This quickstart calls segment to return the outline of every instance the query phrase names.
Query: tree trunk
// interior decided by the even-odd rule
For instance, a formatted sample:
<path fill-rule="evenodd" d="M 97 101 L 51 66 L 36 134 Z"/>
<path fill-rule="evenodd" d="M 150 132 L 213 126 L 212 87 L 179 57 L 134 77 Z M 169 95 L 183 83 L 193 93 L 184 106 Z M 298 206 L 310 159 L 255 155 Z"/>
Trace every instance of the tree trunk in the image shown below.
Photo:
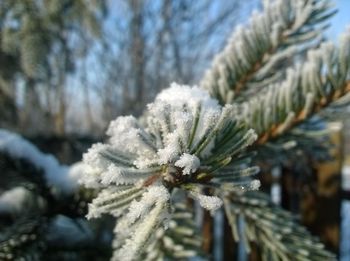
<path fill-rule="evenodd" d="M 144 51 L 145 46 L 145 42 L 142 30 L 143 30 L 144 17 L 143 16 L 143 1 L 135 0 L 130 0 L 129 3 L 132 12 L 131 25 L 130 23 L 131 41 L 130 49 L 131 55 L 131 66 L 133 69 L 133 73 L 132 77 L 133 81 L 133 86 L 135 91 L 134 102 L 134 110 L 136 114 L 140 114 L 143 103 L 145 99 L 144 95 L 144 91 L 145 65 L 145 55 Z"/>
<path fill-rule="evenodd" d="M 55 119 L 55 134 L 59 136 L 63 136 L 65 133 L 65 125 L 66 111 L 65 92 L 65 86 L 64 88 L 65 81 L 64 72 L 60 69 L 57 90 L 58 108 Z"/>

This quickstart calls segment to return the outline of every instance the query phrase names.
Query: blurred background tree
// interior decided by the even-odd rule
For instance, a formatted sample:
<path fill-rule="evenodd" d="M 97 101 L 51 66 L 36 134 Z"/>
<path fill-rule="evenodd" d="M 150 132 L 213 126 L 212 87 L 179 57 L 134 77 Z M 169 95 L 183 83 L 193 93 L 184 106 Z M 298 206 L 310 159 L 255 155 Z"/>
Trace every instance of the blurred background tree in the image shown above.
<path fill-rule="evenodd" d="M 0 4 L 0 106 L 3 106 L 0 126 L 14 129 L 25 134 L 53 134 L 62 135 L 66 132 L 101 134 L 107 124 L 118 115 L 131 113 L 139 115 L 143 107 L 163 88 L 173 81 L 192 83 L 198 80 L 216 52 L 223 46 L 228 35 L 233 27 L 254 5 L 255 1 L 243 4 L 239 1 L 203 1 L 175 0 L 155 1 L 146 0 L 108 1 L 101 0 L 87 1 L 60 0 L 44 1 L 35 0 L 19 1 L 3 0 Z M 85 120 L 81 123 L 82 116 Z"/>
<path fill-rule="evenodd" d="M 0 40 L 1 44 L 0 53 L 0 90 L 6 109 L 11 111 L 11 115 L 6 116 L 7 122 L 12 121 L 12 127 L 18 126 L 24 133 L 43 132 L 55 133 L 62 135 L 65 131 L 66 118 L 68 102 L 67 97 L 67 80 L 76 70 L 79 61 L 83 60 L 87 55 L 93 40 L 102 39 L 102 21 L 106 11 L 104 1 L 80 1 L 66 0 L 40 1 L 36 0 L 20 1 L 5 1 L 0 2 Z M 21 100 L 16 99 L 19 92 L 23 96 Z M 10 110 L 6 104 L 12 104 Z"/>

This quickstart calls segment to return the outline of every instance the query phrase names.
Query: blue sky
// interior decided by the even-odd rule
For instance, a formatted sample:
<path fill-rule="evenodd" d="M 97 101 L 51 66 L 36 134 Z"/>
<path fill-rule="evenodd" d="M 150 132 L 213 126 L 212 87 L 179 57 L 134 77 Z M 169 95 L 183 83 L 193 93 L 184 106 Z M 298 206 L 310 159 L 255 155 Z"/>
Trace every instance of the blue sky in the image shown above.
<path fill-rule="evenodd" d="M 330 39 L 335 40 L 337 40 L 338 36 L 345 30 L 350 27 L 350 0 L 335 0 L 336 8 L 338 9 L 338 13 L 331 19 L 331 26 L 328 30 L 327 35 Z"/>

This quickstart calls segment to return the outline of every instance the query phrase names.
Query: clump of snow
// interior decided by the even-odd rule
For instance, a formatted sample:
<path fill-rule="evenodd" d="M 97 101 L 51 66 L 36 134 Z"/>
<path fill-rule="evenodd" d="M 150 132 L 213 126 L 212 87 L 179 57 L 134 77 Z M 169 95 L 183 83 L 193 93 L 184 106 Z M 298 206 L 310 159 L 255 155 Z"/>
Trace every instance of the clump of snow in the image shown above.
<path fill-rule="evenodd" d="M 99 143 L 97 143 L 92 145 L 92 146 L 83 156 L 83 174 L 78 181 L 81 184 L 89 188 L 97 188 L 101 186 L 100 182 L 101 180 L 101 173 L 107 171 L 110 164 L 109 161 L 102 157 L 100 153 L 106 150 L 110 145 Z"/>
<path fill-rule="evenodd" d="M 137 120 L 135 117 L 131 116 L 120 116 L 122 117 L 118 117 L 116 120 L 112 121 L 111 122 L 106 133 L 108 135 L 111 137 L 115 136 L 117 134 L 122 133 L 126 133 L 132 128 L 137 128 L 138 125 Z"/>
<path fill-rule="evenodd" d="M 184 153 L 180 158 L 180 159 L 175 162 L 175 166 L 182 168 L 183 168 L 183 174 L 188 175 L 195 172 L 199 167 L 200 165 L 200 160 L 195 155 L 187 154 L 189 153 Z"/>
<path fill-rule="evenodd" d="M 107 168 L 108 164 L 106 164 L 106 160 L 105 160 L 101 157 L 100 153 L 106 149 L 107 145 L 105 144 L 99 143 L 95 143 L 97 144 L 93 144 L 91 148 L 89 148 L 87 152 L 83 155 L 83 162 L 87 162 L 91 164 L 88 165 L 93 165 L 94 167 L 95 168 L 103 170 Z"/>
<path fill-rule="evenodd" d="M 160 159 L 159 163 L 163 164 L 177 161 L 182 153 L 187 152 L 179 145 L 187 146 L 189 139 L 189 134 L 194 123 L 197 114 L 198 118 L 199 116 L 195 136 L 194 134 L 192 145 L 197 144 L 215 125 L 218 121 L 222 112 L 222 108 L 215 99 L 211 98 L 208 92 L 199 88 L 196 86 L 192 87 L 184 85 L 180 85 L 173 83 L 170 88 L 163 91 L 156 97 L 155 102 L 148 105 L 148 109 L 149 115 L 148 120 L 149 124 L 158 125 L 161 130 L 163 137 L 164 148 L 158 149 L 158 155 Z M 214 145 L 214 140 L 203 149 L 201 155 L 208 155 Z"/>
<path fill-rule="evenodd" d="M 78 162 L 73 164 L 69 167 L 69 169 L 67 173 L 67 178 L 71 183 L 72 188 L 75 188 L 79 183 L 84 174 L 84 173 L 88 167 L 87 165 L 82 162 Z"/>
<path fill-rule="evenodd" d="M 23 208 L 26 201 L 30 195 L 30 193 L 26 188 L 22 187 L 16 187 L 6 191 L 0 195 L 0 213 L 6 212 L 9 213 L 19 213 Z"/>
<path fill-rule="evenodd" d="M 170 88 L 164 90 L 159 94 L 158 94 L 156 98 L 155 103 L 162 101 L 174 107 L 182 108 L 185 104 L 190 107 L 193 108 L 199 103 L 202 105 L 203 109 L 207 109 L 220 110 L 221 108 L 217 100 L 211 97 L 208 92 L 196 86 L 191 87 L 186 85 L 180 85 L 176 83 L 172 83 Z"/>
<path fill-rule="evenodd" d="M 250 190 L 258 190 L 260 188 L 261 184 L 260 180 L 254 179 L 250 184 Z"/>
<path fill-rule="evenodd" d="M 110 137 L 110 141 L 113 146 L 117 148 L 122 147 L 124 151 L 132 154 L 141 155 L 146 155 L 154 152 L 147 143 L 144 142 L 142 135 L 146 133 L 138 126 L 137 119 L 132 116 L 122 116 L 111 122 L 108 129 L 106 133 Z"/>
<path fill-rule="evenodd" d="M 158 157 L 159 157 L 158 161 L 160 164 L 164 164 L 175 161 L 181 153 L 180 140 L 181 138 L 178 133 L 169 133 L 166 137 L 164 141 L 165 146 L 163 149 L 159 149 L 157 153 Z"/>
<path fill-rule="evenodd" d="M 209 196 L 194 192 L 192 192 L 191 195 L 197 199 L 200 205 L 201 206 L 212 213 L 213 213 L 222 206 L 223 202 L 222 201 L 219 197 L 215 196 Z"/>
<path fill-rule="evenodd" d="M 59 188 L 64 192 L 69 193 L 73 191 L 77 186 L 77 169 L 75 168 L 72 169 L 64 165 L 60 165 L 56 158 L 49 154 L 42 153 L 38 148 L 28 141 L 24 139 L 20 136 L 16 134 L 0 128 L 0 151 L 8 154 L 12 157 L 17 158 L 21 158 L 27 160 L 33 164 L 36 168 L 43 170 L 45 179 L 49 185 L 55 186 Z"/>

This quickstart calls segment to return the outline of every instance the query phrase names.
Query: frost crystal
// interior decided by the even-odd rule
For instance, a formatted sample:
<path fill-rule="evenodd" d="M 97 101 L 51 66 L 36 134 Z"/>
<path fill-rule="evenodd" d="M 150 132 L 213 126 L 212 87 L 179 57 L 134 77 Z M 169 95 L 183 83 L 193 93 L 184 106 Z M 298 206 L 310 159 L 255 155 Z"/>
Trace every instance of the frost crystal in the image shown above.
<path fill-rule="evenodd" d="M 133 224 L 138 218 L 142 218 L 144 215 L 148 213 L 152 206 L 157 204 L 161 204 L 168 201 L 170 197 L 169 193 L 165 187 L 163 186 L 153 186 L 148 189 L 143 195 L 141 200 L 139 201 L 134 200 L 130 205 L 128 214 L 126 216 L 129 224 Z"/>
<path fill-rule="evenodd" d="M 196 86 L 192 87 L 184 85 L 180 85 L 175 83 L 172 83 L 169 89 L 163 90 L 156 98 L 155 105 L 159 102 L 163 102 L 167 104 L 171 104 L 172 107 L 181 108 L 185 105 L 193 109 L 199 103 L 201 104 L 204 110 L 214 110 L 220 112 L 221 107 L 215 99 L 211 98 L 208 92 Z"/>
<path fill-rule="evenodd" d="M 250 185 L 250 189 L 253 190 L 258 190 L 260 188 L 261 184 L 262 183 L 258 180 L 256 179 L 252 181 Z"/>
<path fill-rule="evenodd" d="M 201 206 L 209 211 L 214 212 L 221 207 L 223 203 L 221 199 L 219 197 L 213 196 L 208 196 L 197 193 L 191 193 L 198 201 Z"/>
<path fill-rule="evenodd" d="M 189 175 L 190 173 L 194 173 L 198 168 L 200 165 L 200 160 L 194 155 L 193 155 L 185 153 L 180 157 L 180 159 L 175 162 L 175 166 L 182 168 L 183 168 L 183 174 L 185 174 Z"/>

